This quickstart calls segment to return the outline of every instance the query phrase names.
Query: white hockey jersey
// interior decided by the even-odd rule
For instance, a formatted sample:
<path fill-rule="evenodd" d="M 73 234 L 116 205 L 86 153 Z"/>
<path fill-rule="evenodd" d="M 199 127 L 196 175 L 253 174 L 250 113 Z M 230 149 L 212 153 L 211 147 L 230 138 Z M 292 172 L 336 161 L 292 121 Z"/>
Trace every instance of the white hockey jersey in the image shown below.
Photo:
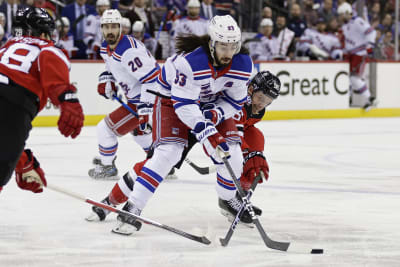
<path fill-rule="evenodd" d="M 347 54 L 355 54 L 361 56 L 367 55 L 367 49 L 373 48 L 375 44 L 376 32 L 372 26 L 366 21 L 359 17 L 353 17 L 349 22 L 342 26 L 342 29 L 345 40 L 344 49 Z"/>
<path fill-rule="evenodd" d="M 291 30 L 286 27 L 280 31 L 277 37 L 277 44 L 278 48 L 277 55 L 274 56 L 277 57 L 283 58 L 287 56 L 288 51 L 289 47 L 293 40 L 295 36 L 295 33 Z"/>
<path fill-rule="evenodd" d="M 201 17 L 193 18 L 195 19 L 188 17 L 182 17 L 174 22 L 172 34 L 173 39 L 172 37 L 170 44 L 171 48 L 171 54 L 174 54 L 175 48 L 175 38 L 180 35 L 189 34 L 191 34 L 199 36 L 207 34 L 208 26 L 208 21 L 205 19 Z"/>
<path fill-rule="evenodd" d="M 339 38 L 335 35 L 330 33 L 322 33 L 317 31 L 313 29 L 307 28 L 304 32 L 299 41 L 296 48 L 304 54 L 310 49 L 310 45 L 314 45 L 318 48 L 324 51 L 328 54 L 331 59 L 339 59 L 342 57 L 342 53 L 341 46 Z"/>
<path fill-rule="evenodd" d="M 242 54 L 238 54 L 234 56 L 230 65 L 225 68 L 217 71 L 208 60 L 207 54 L 201 46 L 190 53 L 181 55 L 175 55 L 167 59 L 162 69 L 158 78 L 158 82 L 161 86 L 160 92 L 164 95 L 170 96 L 174 104 L 175 111 L 182 122 L 184 122 L 189 128 L 193 129 L 198 121 L 205 121 L 200 108 L 207 103 L 212 103 L 221 108 L 225 119 L 231 118 L 242 109 L 243 104 L 247 99 L 247 85 L 252 72 L 253 66 L 250 56 Z"/>
<path fill-rule="evenodd" d="M 253 59 L 260 60 L 271 60 L 275 57 L 274 56 L 278 55 L 279 50 L 278 41 L 274 36 L 270 36 L 270 37 L 263 36 L 260 41 L 257 45 L 255 54 L 254 51 L 252 54 Z M 254 58 L 253 56 L 254 54 L 255 56 Z"/>
<path fill-rule="evenodd" d="M 104 41 L 100 49 L 100 53 L 106 64 L 106 70 L 112 73 L 117 83 L 124 93 L 130 103 L 136 104 L 140 102 L 149 102 L 153 103 L 154 99 L 154 95 L 148 92 L 148 90 L 158 91 L 158 85 L 156 81 L 160 70 L 159 65 L 151 54 L 145 47 L 143 43 L 135 39 L 131 36 L 126 35 L 122 35 L 114 51 L 110 51 L 106 41 Z"/>
<path fill-rule="evenodd" d="M 93 46 L 97 46 L 100 47 L 103 40 L 103 38 L 101 29 L 100 18 L 102 18 L 98 15 L 89 15 L 86 20 L 86 25 L 84 33 L 84 40 L 83 38 L 84 43 L 88 46 L 89 42 L 93 41 L 91 45 L 87 50 L 87 54 L 91 54 L 96 52 L 92 50 Z"/>

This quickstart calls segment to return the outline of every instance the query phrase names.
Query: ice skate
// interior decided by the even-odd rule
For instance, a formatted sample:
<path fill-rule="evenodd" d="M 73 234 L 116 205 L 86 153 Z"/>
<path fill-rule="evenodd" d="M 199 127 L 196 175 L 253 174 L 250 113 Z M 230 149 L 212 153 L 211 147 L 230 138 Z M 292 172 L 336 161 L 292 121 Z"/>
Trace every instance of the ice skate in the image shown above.
<path fill-rule="evenodd" d="M 139 231 L 142 225 L 142 223 L 136 219 L 135 218 L 122 215 L 118 215 L 117 217 L 118 223 L 112 230 L 113 233 L 115 233 L 123 235 L 130 235 L 136 231 Z M 127 211 L 136 215 L 140 215 L 142 211 L 135 207 L 134 203 L 131 202 L 131 201 L 127 201 L 122 210 Z"/>
<path fill-rule="evenodd" d="M 235 197 L 229 200 L 223 200 L 219 198 L 218 204 L 221 209 L 221 214 L 227 217 L 230 222 L 232 222 L 236 216 L 243 202 L 237 195 Z M 240 219 L 240 222 L 247 226 L 252 227 L 252 220 L 251 216 L 247 210 L 245 210 Z M 253 209 L 256 215 L 261 215 L 262 211 L 258 208 L 253 206 Z"/>
<path fill-rule="evenodd" d="M 88 216 L 85 219 L 90 222 L 103 221 L 104 221 L 106 217 L 110 212 L 110 211 L 100 207 L 96 206 L 92 206 L 92 213 Z M 116 206 L 110 203 L 108 195 L 106 198 L 101 201 L 103 203 L 113 207 L 117 207 Z"/>
<path fill-rule="evenodd" d="M 103 165 L 100 159 L 101 158 L 94 158 L 92 163 L 96 166 L 95 167 L 89 170 L 88 173 L 89 176 L 95 179 L 102 180 L 119 180 L 118 171 L 116 167 L 115 164 L 116 156 L 114 159 L 111 165 Z"/>
<path fill-rule="evenodd" d="M 168 174 L 165 179 L 170 180 L 174 180 L 178 179 L 178 177 L 175 173 L 175 168 L 172 168 L 170 172 Z"/>
<path fill-rule="evenodd" d="M 369 98 L 368 102 L 364 105 L 363 109 L 367 112 L 371 110 L 371 109 L 376 107 L 378 102 L 375 97 L 369 97 Z"/>

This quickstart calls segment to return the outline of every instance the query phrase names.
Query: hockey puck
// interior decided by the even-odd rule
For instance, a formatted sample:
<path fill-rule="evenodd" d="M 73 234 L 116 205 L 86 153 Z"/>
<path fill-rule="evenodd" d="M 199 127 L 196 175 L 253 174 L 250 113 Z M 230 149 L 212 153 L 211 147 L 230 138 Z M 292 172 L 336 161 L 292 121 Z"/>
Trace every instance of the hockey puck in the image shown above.
<path fill-rule="evenodd" d="M 313 254 L 323 254 L 324 252 L 324 250 L 322 249 L 312 249 L 310 253 Z"/>

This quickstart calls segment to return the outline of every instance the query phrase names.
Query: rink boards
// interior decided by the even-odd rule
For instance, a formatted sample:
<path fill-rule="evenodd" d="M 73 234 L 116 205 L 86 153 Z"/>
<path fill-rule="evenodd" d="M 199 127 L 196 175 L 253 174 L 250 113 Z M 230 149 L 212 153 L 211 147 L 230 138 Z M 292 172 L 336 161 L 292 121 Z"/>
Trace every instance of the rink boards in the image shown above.
<path fill-rule="evenodd" d="M 333 118 L 372 117 L 387 117 L 400 116 L 400 89 L 398 76 L 400 72 L 400 63 L 390 62 L 376 62 L 377 73 L 376 86 L 376 94 L 378 101 L 377 108 L 367 112 L 361 109 L 349 108 L 349 70 L 348 62 L 274 62 L 260 62 L 255 65 L 257 70 L 268 70 L 277 75 L 282 83 L 281 94 L 277 100 L 270 106 L 264 119 L 273 120 L 297 119 Z M 98 75 L 104 71 L 105 65 L 100 61 L 93 62 L 83 61 L 73 61 L 71 69 L 71 82 L 75 84 L 78 89 L 78 95 L 83 107 L 85 115 L 85 125 L 95 125 L 108 113 L 120 105 L 116 102 L 105 99 L 97 94 Z M 49 102 L 33 122 L 33 126 L 56 126 L 59 111 Z M 368 65 L 365 79 L 368 79 Z"/>

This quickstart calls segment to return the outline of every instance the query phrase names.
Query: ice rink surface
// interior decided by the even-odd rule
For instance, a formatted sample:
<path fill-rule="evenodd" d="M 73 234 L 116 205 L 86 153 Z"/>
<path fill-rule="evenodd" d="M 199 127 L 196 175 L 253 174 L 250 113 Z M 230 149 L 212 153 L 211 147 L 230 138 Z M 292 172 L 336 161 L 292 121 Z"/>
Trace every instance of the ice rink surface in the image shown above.
<path fill-rule="evenodd" d="M 183 266 L 196 267 L 219 266 L 223 267 L 280 266 L 400 266 L 400 118 L 371 119 L 267 121 L 258 124 L 266 136 L 266 153 L 270 166 L 270 180 L 257 187 L 252 202 L 264 210 L 260 221 L 271 238 L 281 241 L 290 241 L 293 246 L 306 249 L 323 248 L 326 254 L 319 255 L 273 251 L 265 247 L 256 228 L 237 227 L 228 247 L 221 247 L 217 238 L 225 235 L 230 224 L 219 212 L 215 187 L 215 174 L 201 176 L 185 163 L 178 172 L 179 180 L 163 181 L 143 213 L 144 217 L 196 234 L 206 234 L 213 243 L 208 246 L 194 242 L 161 229 L 146 225 L 133 236 L 120 236 L 110 232 L 116 221 L 116 216 L 111 213 L 103 223 L 89 223 L 83 219 L 90 213 L 90 205 L 50 190 L 37 194 L 18 189 L 13 177 L 0 195 L 0 266 L 38 266 L 42 267 L 71 266 Z M 93 180 L 86 175 L 92 160 L 97 153 L 96 128 L 87 126 L 76 140 L 65 139 L 56 128 L 36 128 L 32 131 L 28 144 L 40 161 L 49 182 L 99 201 L 107 195 L 115 182 Z M 144 158 L 144 154 L 128 135 L 120 139 L 117 162 L 121 175 L 136 162 Z M 191 160 L 200 165 L 205 166 L 211 163 L 198 146 L 188 155 Z"/>

